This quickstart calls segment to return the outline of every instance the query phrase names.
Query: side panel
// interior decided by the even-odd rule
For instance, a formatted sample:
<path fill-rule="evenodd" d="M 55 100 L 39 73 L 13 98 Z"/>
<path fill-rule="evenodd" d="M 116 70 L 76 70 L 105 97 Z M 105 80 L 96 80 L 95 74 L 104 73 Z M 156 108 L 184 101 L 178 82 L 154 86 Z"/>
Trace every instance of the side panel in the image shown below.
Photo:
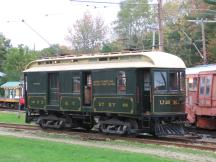
<path fill-rule="evenodd" d="M 43 72 L 36 72 L 34 73 L 26 73 L 27 79 L 27 83 L 26 87 L 27 91 L 26 91 L 28 98 L 27 96 L 27 101 L 28 105 L 27 106 L 31 109 L 45 109 L 47 104 L 47 73 Z"/>
<path fill-rule="evenodd" d="M 92 80 L 93 92 L 94 96 L 101 95 L 116 95 L 117 90 L 116 89 L 116 72 L 114 71 L 105 70 L 101 71 L 94 71 L 92 74 Z"/>
<path fill-rule="evenodd" d="M 184 106 L 185 100 L 184 95 L 154 95 L 153 100 L 154 105 L 153 106 L 153 112 L 158 113 L 168 113 L 179 112 L 183 112 L 185 111 Z"/>
<path fill-rule="evenodd" d="M 80 88 L 81 90 L 80 83 L 80 72 L 76 72 L 66 71 L 64 72 L 60 72 L 60 84 L 61 82 L 60 91 L 60 110 L 65 111 L 81 111 L 81 103 Z"/>
<path fill-rule="evenodd" d="M 135 99 L 136 91 L 136 75 L 135 70 L 115 69 L 117 70 L 111 70 L 95 71 L 92 73 L 93 87 L 93 106 L 94 112 L 109 113 L 117 113 L 130 114 L 134 114 L 136 111 L 136 103 Z"/>
<path fill-rule="evenodd" d="M 117 97 L 119 96 L 113 97 L 105 96 L 103 97 L 94 97 L 94 112 L 112 113 L 119 113 L 132 114 L 134 113 L 135 105 L 134 99 L 131 95 L 131 97 L 127 96 L 128 97 L 122 96 Z"/>
<path fill-rule="evenodd" d="M 186 100 L 185 109 L 187 110 L 185 110 L 187 114 L 187 119 L 188 119 L 190 123 L 194 123 L 196 121 L 195 110 L 195 109 L 198 105 L 198 86 L 199 80 L 198 75 L 187 75 L 187 81 L 186 88 L 187 86 L 186 93 Z"/>
<path fill-rule="evenodd" d="M 184 69 L 155 69 L 152 71 L 153 85 L 152 89 L 153 95 L 153 99 L 152 112 L 156 114 L 160 114 L 179 113 L 184 113 L 185 111 L 185 80 Z"/>

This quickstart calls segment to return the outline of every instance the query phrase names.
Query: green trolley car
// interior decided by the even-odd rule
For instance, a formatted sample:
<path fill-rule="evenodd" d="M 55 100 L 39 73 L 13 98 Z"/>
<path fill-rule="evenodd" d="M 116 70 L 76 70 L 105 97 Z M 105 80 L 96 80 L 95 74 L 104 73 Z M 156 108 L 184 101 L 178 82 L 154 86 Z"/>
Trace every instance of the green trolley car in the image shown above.
<path fill-rule="evenodd" d="M 48 58 L 34 61 L 29 64 L 24 72 L 25 86 L 26 122 L 36 121 L 43 128 L 80 127 L 91 129 L 96 124 L 101 132 L 120 134 L 141 132 L 142 133 L 151 133 L 158 136 L 170 134 L 183 134 L 184 132 L 181 124 L 185 119 L 186 115 L 184 110 L 185 96 L 185 64 L 181 59 L 174 55 L 162 52 L 135 52 L 102 54 L 58 57 L 54 58 Z"/>

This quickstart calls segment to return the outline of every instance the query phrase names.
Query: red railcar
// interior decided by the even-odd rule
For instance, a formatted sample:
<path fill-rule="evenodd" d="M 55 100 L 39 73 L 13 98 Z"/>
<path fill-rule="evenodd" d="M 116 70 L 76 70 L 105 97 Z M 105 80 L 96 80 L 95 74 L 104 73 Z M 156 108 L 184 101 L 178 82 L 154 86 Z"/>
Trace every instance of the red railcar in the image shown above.
<path fill-rule="evenodd" d="M 216 65 L 204 65 L 195 67 L 191 68 L 188 68 L 186 71 L 187 84 L 186 99 L 186 107 L 187 117 L 190 123 L 194 123 L 197 127 L 201 128 L 210 129 L 216 129 Z"/>

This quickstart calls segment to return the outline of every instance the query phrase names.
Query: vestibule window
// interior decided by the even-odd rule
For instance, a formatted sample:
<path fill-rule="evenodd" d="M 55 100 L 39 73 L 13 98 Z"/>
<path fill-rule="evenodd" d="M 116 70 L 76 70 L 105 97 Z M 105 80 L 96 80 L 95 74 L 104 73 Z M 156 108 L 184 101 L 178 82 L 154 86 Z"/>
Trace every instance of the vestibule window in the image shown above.
<path fill-rule="evenodd" d="M 185 91 L 186 86 L 185 81 L 185 72 L 181 72 L 179 73 L 180 77 L 179 75 L 180 81 L 180 89 L 181 91 Z M 197 84 L 197 79 L 196 81 L 196 86 Z"/>
<path fill-rule="evenodd" d="M 167 90 L 167 73 L 163 71 L 156 71 L 158 72 L 154 72 L 154 90 L 157 90 L 155 91 L 160 90 Z"/>
<path fill-rule="evenodd" d="M 172 91 L 177 91 L 179 88 L 179 81 L 178 72 L 169 72 L 169 89 Z"/>
<path fill-rule="evenodd" d="M 120 94 L 126 94 L 126 75 L 125 71 L 119 71 L 117 75 L 117 93 Z"/>
<path fill-rule="evenodd" d="M 144 73 L 144 91 L 150 91 L 150 74 L 151 73 L 148 72 Z"/>

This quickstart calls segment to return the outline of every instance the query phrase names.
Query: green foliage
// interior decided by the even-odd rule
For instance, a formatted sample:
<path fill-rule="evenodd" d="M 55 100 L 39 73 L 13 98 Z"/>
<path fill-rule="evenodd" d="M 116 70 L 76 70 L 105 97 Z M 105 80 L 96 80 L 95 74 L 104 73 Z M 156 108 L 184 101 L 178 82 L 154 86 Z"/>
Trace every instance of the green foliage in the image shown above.
<path fill-rule="evenodd" d="M 40 56 L 43 57 L 52 57 L 58 55 L 60 53 L 60 49 L 59 45 L 55 44 L 56 45 L 53 45 L 47 48 L 42 49 L 39 53 Z"/>
<path fill-rule="evenodd" d="M 216 0 L 205 0 L 203 1 L 209 4 L 216 5 Z"/>
<path fill-rule="evenodd" d="M 7 74 L 6 79 L 9 80 L 20 80 L 22 75 L 22 71 L 25 69 L 26 65 L 37 58 L 37 53 L 28 49 L 28 47 L 24 47 L 21 45 L 17 48 L 12 48 L 8 49 L 7 55 L 6 56 L 6 60 L 4 63 L 4 72 Z"/>
<path fill-rule="evenodd" d="M 208 63 L 216 63 L 216 22 L 212 23 L 205 23 L 205 30 L 206 36 L 207 52 L 207 57 Z M 207 13 L 208 16 L 206 16 L 208 19 L 209 20 L 215 20 L 215 14 L 208 14 L 210 12 L 205 12 L 205 16 Z M 210 9 L 215 11 L 216 9 L 216 5 L 212 6 L 211 5 Z"/>
<path fill-rule="evenodd" d="M 2 71 L 2 66 L 6 58 L 7 50 L 11 47 L 10 42 L 10 40 L 6 38 L 1 34 L 0 35 L 0 71 Z"/>
<path fill-rule="evenodd" d="M 166 28 L 165 29 L 165 39 L 164 43 L 165 47 L 164 46 L 165 51 L 176 55 L 182 58 L 187 66 L 192 66 L 192 65 L 200 63 L 202 60 L 194 46 L 192 45 L 192 41 L 191 41 L 187 38 L 186 34 L 191 38 L 195 39 L 196 34 L 193 26 L 185 21 L 179 21 L 174 24 L 167 24 Z M 197 46 L 200 48 L 199 43 L 198 45 L 196 41 Z"/>
<path fill-rule="evenodd" d="M 125 0 L 127 1 L 123 1 L 120 5 L 120 10 L 118 14 L 118 19 L 115 23 L 116 25 L 115 30 L 118 35 L 119 39 L 123 41 L 123 48 L 144 49 L 145 47 L 146 36 L 148 32 L 148 28 L 151 26 L 154 21 L 151 13 L 151 9 L 148 4 L 148 0 Z"/>
<path fill-rule="evenodd" d="M 208 5 L 202 3 L 201 0 L 196 1 L 197 9 L 195 10 L 189 10 L 191 6 L 190 1 L 188 0 L 186 1 L 177 3 L 176 1 L 170 1 L 164 5 L 164 10 L 167 10 L 165 29 L 165 51 L 175 54 L 179 56 L 183 59 L 187 66 L 191 66 L 204 63 L 202 58 L 201 58 L 199 53 L 193 44 L 194 43 L 197 47 L 201 53 L 203 53 L 202 48 L 202 42 L 201 23 L 197 21 L 197 23 L 193 22 L 189 22 L 186 20 L 202 20 L 200 19 L 209 20 L 214 20 L 214 16 L 215 14 L 210 11 L 215 10 L 216 6 Z M 216 43 L 214 40 L 216 39 L 216 32 L 215 23 L 204 23 L 205 29 L 205 37 L 206 39 L 208 63 L 215 63 L 216 57 L 216 53 L 215 49 Z M 172 10 L 172 8 L 175 12 L 167 12 Z M 179 11 L 177 14 L 175 11 Z"/>
<path fill-rule="evenodd" d="M 201 19 L 206 20 L 214 20 L 215 18 L 215 14 L 210 11 L 216 9 L 216 6 L 206 5 L 206 10 L 200 11 L 196 13 L 189 15 L 189 16 L 185 18 L 188 19 L 200 20 L 200 21 L 196 21 L 198 22 L 196 23 L 191 24 L 187 23 L 191 26 L 187 28 L 190 30 L 187 32 L 193 33 L 192 36 L 192 38 L 197 45 L 201 52 L 203 52 L 202 39 L 201 27 L 201 23 Z M 216 27 L 216 22 L 214 23 L 209 23 L 204 22 L 204 29 L 206 42 L 207 52 L 207 59 L 208 63 L 216 63 L 216 52 L 215 48 L 216 44 L 215 40 L 216 38 L 216 30 L 215 25 Z"/>
<path fill-rule="evenodd" d="M 122 50 L 121 47 L 120 43 L 116 41 L 112 42 L 108 42 L 104 43 L 103 44 L 101 51 L 103 53 L 116 52 L 120 52 Z"/>
<path fill-rule="evenodd" d="M 67 47 L 65 46 L 60 46 L 57 44 L 55 44 L 47 48 L 45 48 L 38 52 L 38 56 L 42 58 L 47 57 L 54 57 L 60 55 L 69 55 L 73 53 L 73 51 Z"/>
<path fill-rule="evenodd" d="M 68 35 L 66 38 L 66 40 L 70 42 L 73 48 L 75 48 L 76 52 L 79 53 L 91 53 L 98 52 L 105 37 L 106 31 L 106 27 L 105 27 L 103 19 L 99 17 L 93 18 L 92 15 L 89 14 L 91 13 L 85 12 L 82 19 L 76 21 L 76 22 L 73 26 L 73 30 L 71 27 L 68 31 Z"/>

